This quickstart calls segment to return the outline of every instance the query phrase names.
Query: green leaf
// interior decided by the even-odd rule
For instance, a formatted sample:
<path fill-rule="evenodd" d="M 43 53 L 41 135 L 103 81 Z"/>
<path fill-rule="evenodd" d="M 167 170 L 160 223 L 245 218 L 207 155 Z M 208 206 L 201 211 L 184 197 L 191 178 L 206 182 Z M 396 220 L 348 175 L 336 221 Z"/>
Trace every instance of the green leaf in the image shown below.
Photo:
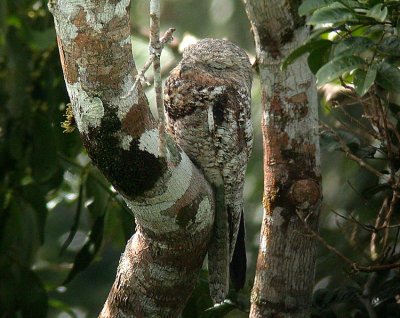
<path fill-rule="evenodd" d="M 351 55 L 363 52 L 372 47 L 374 44 L 371 40 L 365 37 L 352 37 L 341 41 L 335 46 L 334 53 L 335 57 L 338 57 L 344 55 Z"/>
<path fill-rule="evenodd" d="M 374 19 L 379 22 L 384 22 L 387 16 L 388 12 L 388 10 L 386 6 L 384 8 L 382 3 L 378 3 L 380 4 L 377 4 L 367 12 L 367 16 L 368 16 Z"/>
<path fill-rule="evenodd" d="M 93 260 L 100 247 L 102 242 L 103 236 L 104 221 L 106 213 L 102 213 L 104 214 L 97 218 L 90 232 L 88 240 L 77 254 L 75 258 L 73 267 L 71 271 L 63 283 L 63 285 L 69 282 L 80 272 L 86 269 L 90 264 Z"/>
<path fill-rule="evenodd" d="M 23 203 L 23 198 L 15 194 L 12 198 L 8 209 L 0 212 L 6 216 L 2 217 L 2 221 L 6 221 L 1 226 L 0 255 L 6 255 L 12 252 L 12 259 L 22 266 L 29 267 L 31 265 L 39 246 L 39 237 L 37 227 L 36 217 L 32 209 L 28 208 Z"/>
<path fill-rule="evenodd" d="M 316 75 L 317 79 L 317 85 L 322 85 L 327 83 L 341 76 L 346 72 L 353 70 L 357 68 L 361 65 L 364 64 L 364 60 L 362 58 L 355 56 L 341 56 L 343 57 L 336 58 L 331 61 L 320 68 Z"/>
<path fill-rule="evenodd" d="M 336 1 L 334 0 L 305 0 L 300 6 L 298 10 L 299 15 L 301 16 L 309 14 L 313 12 L 318 9 L 328 6 Z"/>
<path fill-rule="evenodd" d="M 95 218 L 103 213 L 105 207 L 108 201 L 108 194 L 107 190 L 108 184 L 102 185 L 100 180 L 101 176 L 96 175 L 100 175 L 97 169 L 91 169 L 93 170 L 89 173 L 85 183 L 86 202 L 85 205 L 89 211 L 91 216 Z"/>
<path fill-rule="evenodd" d="M 182 313 L 182 318 L 204 318 L 204 311 L 214 305 L 213 304 L 209 292 L 208 278 L 208 274 L 206 270 L 202 269 L 198 276 L 197 283 L 193 292 L 189 299 L 186 303 L 185 307 Z"/>
<path fill-rule="evenodd" d="M 38 112 L 35 116 L 33 131 L 33 149 L 31 159 L 31 163 L 33 178 L 39 183 L 49 180 L 57 171 L 58 165 L 57 149 L 52 127 L 46 115 Z"/>
<path fill-rule="evenodd" d="M 397 36 L 391 36 L 383 39 L 381 43 L 378 47 L 378 50 L 382 53 L 393 56 L 400 56 L 400 38 Z"/>
<path fill-rule="evenodd" d="M 56 35 L 54 27 L 43 30 L 39 30 L 41 31 L 35 30 L 31 31 L 31 36 L 29 40 L 29 44 L 32 49 L 41 51 L 50 49 L 56 46 Z"/>
<path fill-rule="evenodd" d="M 22 302 L 22 317 L 31 318 L 38 318 L 47 317 L 48 303 L 47 293 L 42 283 L 33 271 L 29 270 L 23 270 L 21 279 L 22 278 L 20 294 Z"/>
<path fill-rule="evenodd" d="M 77 232 L 79 225 L 81 215 L 83 207 L 84 194 L 83 191 L 84 187 L 83 180 L 81 180 L 81 183 L 79 188 L 78 199 L 76 207 L 76 210 L 73 224 L 72 225 L 69 234 L 67 238 L 63 244 L 59 253 L 59 255 L 62 255 L 71 243 Z"/>
<path fill-rule="evenodd" d="M 63 312 L 70 316 L 72 318 L 79 318 L 77 314 L 73 311 L 69 305 L 59 300 L 55 299 L 49 299 L 49 306 L 53 308 Z"/>
<path fill-rule="evenodd" d="M 298 58 L 304 54 L 311 51 L 316 50 L 327 47 L 330 47 L 332 44 L 332 42 L 327 40 L 316 40 L 307 43 L 299 47 L 289 54 L 283 62 L 281 68 L 283 70 L 284 70 Z"/>
<path fill-rule="evenodd" d="M 26 139 L 25 129 L 19 124 L 15 121 L 14 124 L 11 128 L 10 130 L 10 134 L 8 139 L 9 147 L 9 152 L 12 158 L 16 159 L 20 164 L 26 155 L 26 142 L 24 142 Z"/>
<path fill-rule="evenodd" d="M 0 301 L 0 313 L 8 313 L 6 312 L 12 313 L 18 305 L 19 291 L 16 286 L 19 279 L 19 268 L 14 264 L 9 264 L 8 262 L 4 262 L 4 258 L 1 258 L 2 262 L 0 264 L 0 296 L 1 294 Z M 6 255 L 5 253 L 2 255 Z"/>
<path fill-rule="evenodd" d="M 310 69 L 313 74 L 316 74 L 321 67 L 327 63 L 328 63 L 330 55 L 331 50 L 331 46 L 327 46 L 325 47 L 321 47 L 320 49 L 314 50 L 309 54 L 307 61 Z"/>
<path fill-rule="evenodd" d="M 308 24 L 312 25 L 323 24 L 321 25 L 332 24 L 336 24 L 348 22 L 354 22 L 358 21 L 358 20 L 354 13 L 350 10 L 344 7 L 326 7 L 316 11 L 311 17 Z"/>
<path fill-rule="evenodd" d="M 309 41 L 317 39 L 325 39 L 325 40 L 329 39 L 329 37 L 330 33 L 336 30 L 335 28 L 331 27 L 327 27 L 325 28 L 320 28 L 312 30 L 312 32 L 309 37 Z"/>
<path fill-rule="evenodd" d="M 298 10 L 299 15 L 301 16 L 309 14 L 319 9 L 330 6 L 335 3 L 340 5 L 344 4 L 350 7 L 358 7 L 362 6 L 356 1 L 346 0 L 341 1 L 333 0 L 305 0 L 300 6 Z"/>
<path fill-rule="evenodd" d="M 2 264 L 0 271 L 0 312 L 3 317 L 12 317 L 41 318 L 47 316 L 48 301 L 47 300 L 47 294 L 42 283 L 35 273 L 25 266 L 21 266 L 17 263 L 11 263 L 7 264 Z M 21 314 L 16 314 L 18 310 Z"/>
<path fill-rule="evenodd" d="M 215 305 L 209 308 L 204 311 L 204 317 L 209 318 L 214 318 L 223 317 L 233 310 L 238 308 L 236 304 L 229 300 L 225 300 L 222 304 Z"/>
<path fill-rule="evenodd" d="M 38 185 L 32 184 L 22 187 L 22 195 L 28 204 L 29 203 L 32 208 L 36 213 L 36 217 L 38 226 L 40 241 L 42 245 L 44 243 L 45 227 L 47 215 L 47 210 L 45 197 Z"/>
<path fill-rule="evenodd" d="M 396 67 L 386 62 L 384 62 L 379 65 L 377 74 L 376 79 L 376 81 L 380 86 L 389 91 L 394 91 L 398 93 L 400 93 L 400 70 Z"/>
<path fill-rule="evenodd" d="M 363 70 L 359 69 L 356 70 L 353 75 L 354 80 L 353 81 L 354 87 L 357 94 L 362 97 L 370 88 L 373 84 L 375 80 L 377 73 L 377 65 L 373 64 L 368 68 L 367 72 Z"/>

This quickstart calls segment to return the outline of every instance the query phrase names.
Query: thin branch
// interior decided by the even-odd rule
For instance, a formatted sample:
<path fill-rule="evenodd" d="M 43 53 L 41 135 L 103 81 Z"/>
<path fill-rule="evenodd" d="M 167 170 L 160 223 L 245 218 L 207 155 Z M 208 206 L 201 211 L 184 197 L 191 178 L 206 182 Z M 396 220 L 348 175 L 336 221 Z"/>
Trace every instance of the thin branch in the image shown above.
<path fill-rule="evenodd" d="M 352 216 L 348 217 L 339 213 L 336 211 L 332 209 L 330 210 L 336 215 L 344 219 L 349 222 L 351 222 L 356 224 L 363 229 L 369 232 L 375 232 L 377 228 L 371 225 L 367 225 L 362 223 L 357 220 Z"/>
<path fill-rule="evenodd" d="M 334 130 L 324 123 L 321 123 L 323 127 L 329 131 L 335 138 L 339 143 L 346 156 L 352 160 L 356 162 L 362 167 L 369 171 L 375 175 L 380 178 L 385 178 L 385 174 L 384 174 L 380 172 L 376 169 L 360 158 L 354 155 L 344 141 Z"/>
<path fill-rule="evenodd" d="M 378 111 L 380 111 L 382 117 L 383 125 L 384 136 L 386 140 L 388 156 L 390 169 L 390 173 L 392 182 L 394 182 L 395 178 L 395 171 L 398 169 L 395 169 L 393 152 L 392 147 L 392 143 L 389 134 L 387 120 L 387 115 L 384 110 L 380 99 L 378 97 L 377 99 L 377 103 Z"/>
<path fill-rule="evenodd" d="M 160 0 L 150 0 L 150 45 L 149 49 L 150 51 L 150 55 L 153 56 L 154 87 L 156 95 L 156 103 L 158 115 L 159 125 L 159 153 L 160 157 L 165 157 L 165 119 L 163 103 L 161 73 L 160 60 L 162 48 L 162 45 L 160 41 Z"/>
<path fill-rule="evenodd" d="M 122 99 L 125 99 L 129 97 L 132 93 L 135 88 L 140 81 L 144 82 L 150 85 L 147 81 L 145 74 L 150 67 L 153 63 L 155 57 L 155 53 L 151 52 L 148 59 L 147 60 L 142 69 L 138 74 L 133 85 L 126 95 L 122 96 Z M 177 29 L 173 28 L 169 28 L 160 39 L 161 49 L 162 50 L 166 44 L 170 42 L 173 38 L 172 34 Z"/>
<path fill-rule="evenodd" d="M 376 260 L 378 257 L 378 255 L 376 249 L 376 245 L 377 235 L 378 235 L 377 231 L 374 231 L 371 236 L 370 245 L 370 252 L 371 258 L 372 260 Z M 380 227 L 380 223 L 383 216 L 383 214 L 387 207 L 388 201 L 388 197 L 385 197 L 380 210 L 376 218 L 375 223 L 375 229 L 377 229 Z"/>
<path fill-rule="evenodd" d="M 389 235 L 389 231 L 390 229 L 388 226 L 390 225 L 390 221 L 394 211 L 395 211 L 395 207 L 399 199 L 399 194 L 396 192 L 398 191 L 393 191 L 393 193 L 389 208 L 384 221 L 383 226 L 387 227 L 385 229 L 383 240 L 383 249 L 385 249 L 387 245 Z M 397 183 L 396 187 L 397 189 L 397 185 L 398 185 Z"/>
<path fill-rule="evenodd" d="M 296 210 L 296 213 L 306 228 L 309 233 L 317 239 L 323 246 L 343 260 L 350 266 L 353 271 L 358 272 L 358 271 L 363 272 L 373 272 L 397 268 L 400 268 L 400 263 L 384 264 L 367 266 L 358 264 L 343 254 L 333 246 L 327 242 L 316 232 L 312 229 L 310 227 L 300 214 L 298 210 Z"/>

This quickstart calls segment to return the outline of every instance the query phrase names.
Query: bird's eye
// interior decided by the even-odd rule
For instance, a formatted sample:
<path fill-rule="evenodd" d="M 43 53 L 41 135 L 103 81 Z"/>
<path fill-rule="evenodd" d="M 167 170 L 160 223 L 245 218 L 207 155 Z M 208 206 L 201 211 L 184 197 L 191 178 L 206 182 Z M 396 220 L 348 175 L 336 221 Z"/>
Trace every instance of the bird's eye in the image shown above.
<path fill-rule="evenodd" d="M 221 70 L 226 68 L 227 67 L 223 64 L 215 61 L 211 61 L 207 64 L 211 67 L 215 69 Z"/>

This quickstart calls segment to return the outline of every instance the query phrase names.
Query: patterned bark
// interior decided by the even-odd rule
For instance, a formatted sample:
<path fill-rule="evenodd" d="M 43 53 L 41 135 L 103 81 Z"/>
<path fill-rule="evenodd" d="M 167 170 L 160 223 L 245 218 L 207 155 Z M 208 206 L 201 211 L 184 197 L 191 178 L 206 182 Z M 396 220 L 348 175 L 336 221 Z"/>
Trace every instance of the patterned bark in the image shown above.
<path fill-rule="evenodd" d="M 252 303 L 250 317 L 309 317 L 316 256 L 316 242 L 309 235 L 300 217 L 306 220 L 312 229 L 317 230 L 319 209 L 321 198 L 321 181 L 319 161 L 317 96 L 313 78 L 304 59 L 300 59 L 282 73 L 280 65 L 286 55 L 296 47 L 304 42 L 308 35 L 307 29 L 297 15 L 298 1 L 264 0 L 244 0 L 247 13 L 251 23 L 256 45 L 258 67 L 261 79 L 263 112 L 262 122 L 264 153 L 264 194 L 263 201 L 264 213 L 255 281 L 251 298 Z"/>

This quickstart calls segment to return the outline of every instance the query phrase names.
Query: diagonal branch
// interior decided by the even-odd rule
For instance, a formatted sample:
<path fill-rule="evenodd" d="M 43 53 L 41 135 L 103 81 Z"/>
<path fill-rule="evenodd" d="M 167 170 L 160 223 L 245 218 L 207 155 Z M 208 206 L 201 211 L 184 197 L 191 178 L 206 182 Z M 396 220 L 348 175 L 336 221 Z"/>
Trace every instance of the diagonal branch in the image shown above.
<path fill-rule="evenodd" d="M 73 1 L 49 0 L 49 8 L 54 17 L 61 62 L 76 124 L 88 153 L 93 162 L 123 197 L 135 217 L 137 231 L 127 244 L 118 268 L 115 281 L 99 317 L 152 317 L 156 316 L 173 317 L 178 316 L 192 291 L 207 250 L 214 217 L 214 200 L 212 190 L 204 178 L 181 149 L 169 138 L 165 138 L 165 151 L 160 153 L 159 145 L 162 138 L 156 121 L 152 116 L 141 84 L 134 85 L 137 74 L 131 48 L 129 0 L 77 0 Z"/>

